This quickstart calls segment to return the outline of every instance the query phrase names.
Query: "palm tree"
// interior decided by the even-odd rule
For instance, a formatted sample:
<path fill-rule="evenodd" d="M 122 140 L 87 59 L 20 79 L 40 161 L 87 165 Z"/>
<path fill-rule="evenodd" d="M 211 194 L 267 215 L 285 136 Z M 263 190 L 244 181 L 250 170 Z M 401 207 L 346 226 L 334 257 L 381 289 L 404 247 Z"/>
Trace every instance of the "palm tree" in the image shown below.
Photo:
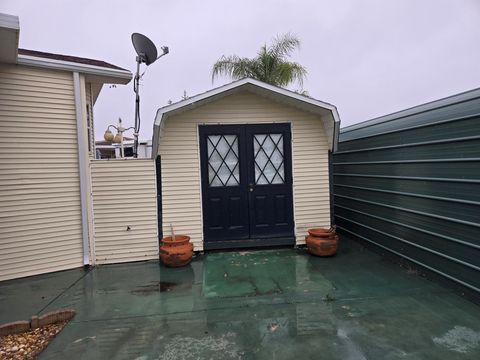
<path fill-rule="evenodd" d="M 297 37 L 289 33 L 285 35 L 276 37 L 271 46 L 263 45 L 255 58 L 242 58 L 236 55 L 227 56 L 223 56 L 213 65 L 212 74 L 212 83 L 217 76 L 226 75 L 235 80 L 247 77 L 249 77 L 274 85 L 284 87 L 294 82 L 298 82 L 300 86 L 303 86 L 303 81 L 308 71 L 301 65 L 295 62 L 287 61 L 292 52 L 300 46 L 300 42 Z"/>

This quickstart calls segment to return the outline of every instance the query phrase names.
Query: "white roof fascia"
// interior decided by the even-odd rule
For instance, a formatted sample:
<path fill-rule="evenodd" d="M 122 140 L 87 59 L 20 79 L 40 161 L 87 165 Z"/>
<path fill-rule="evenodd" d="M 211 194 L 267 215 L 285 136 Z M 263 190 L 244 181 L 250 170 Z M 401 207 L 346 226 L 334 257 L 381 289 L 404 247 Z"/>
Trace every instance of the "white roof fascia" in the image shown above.
<path fill-rule="evenodd" d="M 10 64 L 15 64 L 17 60 L 18 53 L 19 31 L 20 33 L 19 19 L 17 16 L 0 13 L 0 43 L 2 47 L 0 54 L 0 63 L 4 62 Z"/>
<path fill-rule="evenodd" d="M 192 97 L 183 101 L 160 108 L 157 112 L 155 123 L 156 126 L 160 125 L 162 115 L 176 110 L 186 106 L 195 104 L 197 102 L 217 95 L 242 86 L 246 84 L 251 84 L 282 95 L 316 106 L 324 108 L 333 112 L 337 110 L 334 105 L 301 95 L 294 92 L 249 78 L 246 78 L 241 80 L 234 82 L 225 85 Z"/>
<path fill-rule="evenodd" d="M 338 147 L 338 142 L 340 130 L 340 119 L 338 111 L 335 106 L 335 109 L 332 113 L 334 121 L 333 138 L 332 147 L 331 151 L 334 152 L 336 152 Z"/>
<path fill-rule="evenodd" d="M 127 84 L 132 78 L 132 72 L 125 70 L 114 69 L 91 65 L 46 58 L 18 54 L 18 64 L 28 66 L 39 67 L 49 69 L 62 70 L 75 72 L 118 79 L 118 83 Z"/>
<path fill-rule="evenodd" d="M 155 118 L 153 130 L 153 150 L 158 147 L 159 130 L 163 121 L 168 115 L 170 113 L 182 108 L 189 106 L 195 106 L 196 103 L 240 87 L 247 84 L 251 84 L 260 88 L 271 91 L 273 93 L 280 94 L 295 100 L 328 110 L 331 112 L 334 122 L 334 127 L 332 143 L 331 145 L 332 151 L 336 150 L 340 125 L 340 118 L 337 109 L 334 105 L 321 101 L 275 86 L 250 78 L 246 78 L 222 86 L 192 97 L 174 104 L 159 108 Z M 152 157 L 154 156 L 154 152 L 152 152 Z"/>
<path fill-rule="evenodd" d="M 19 21 L 19 20 L 18 16 L 6 14 L 4 13 L 0 13 L 0 27 L 7 28 L 14 30 L 20 30 Z"/>

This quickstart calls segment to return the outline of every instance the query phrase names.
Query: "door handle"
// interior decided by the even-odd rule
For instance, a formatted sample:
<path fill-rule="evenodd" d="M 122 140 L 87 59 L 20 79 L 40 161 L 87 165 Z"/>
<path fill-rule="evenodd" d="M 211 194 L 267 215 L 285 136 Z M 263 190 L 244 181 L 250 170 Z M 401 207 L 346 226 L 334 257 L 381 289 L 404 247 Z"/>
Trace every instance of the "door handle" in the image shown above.
<path fill-rule="evenodd" d="M 249 191 L 252 192 L 254 191 L 253 184 L 251 183 L 249 183 Z"/>
<path fill-rule="evenodd" d="M 254 190 L 251 186 L 249 189 L 250 192 L 253 192 Z"/>

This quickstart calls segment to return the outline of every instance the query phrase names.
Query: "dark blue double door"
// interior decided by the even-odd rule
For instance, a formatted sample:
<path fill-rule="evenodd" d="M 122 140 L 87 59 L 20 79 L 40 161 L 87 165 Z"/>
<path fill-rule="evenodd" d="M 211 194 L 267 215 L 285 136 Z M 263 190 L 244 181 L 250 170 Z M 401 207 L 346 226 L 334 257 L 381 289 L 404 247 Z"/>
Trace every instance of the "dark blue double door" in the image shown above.
<path fill-rule="evenodd" d="M 250 125 L 211 125 L 199 126 L 201 160 L 204 245 L 205 249 L 282 245 L 294 245 L 293 199 L 292 194 L 291 135 L 290 124 L 254 124 Z"/>

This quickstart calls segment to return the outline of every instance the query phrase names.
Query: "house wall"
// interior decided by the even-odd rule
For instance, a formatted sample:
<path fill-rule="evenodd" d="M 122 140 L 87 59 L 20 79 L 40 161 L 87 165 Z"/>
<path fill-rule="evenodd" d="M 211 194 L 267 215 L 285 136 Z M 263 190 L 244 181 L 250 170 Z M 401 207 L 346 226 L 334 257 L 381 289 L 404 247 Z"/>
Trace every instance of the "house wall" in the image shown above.
<path fill-rule="evenodd" d="M 8 279 L 83 266 L 82 233 L 76 120 L 72 73 L 60 71 L 53 71 L 20 66 L 0 65 L 0 133 L 2 137 L 0 143 L 0 280 Z"/>
<path fill-rule="evenodd" d="M 317 116 L 270 100 L 246 91 L 224 98 L 190 111 L 170 117 L 164 123 L 157 153 L 161 156 L 162 188 L 162 204 L 163 234 L 170 233 L 169 224 L 173 224 L 177 233 L 183 233 L 190 236 L 196 250 L 203 250 L 202 202 L 198 128 L 199 124 L 236 124 L 290 122 L 292 127 L 292 146 L 294 213 L 296 229 L 297 244 L 303 243 L 307 228 L 317 226 L 330 226 L 328 155 L 328 143 L 321 119 Z"/>
<path fill-rule="evenodd" d="M 383 251 L 405 258 L 462 287 L 480 293 L 480 90 L 388 116 L 382 119 L 342 129 L 340 136 L 339 151 L 335 154 L 333 167 L 334 187 L 335 220 L 339 230 L 355 239 L 373 244 Z"/>
<path fill-rule="evenodd" d="M 94 236 L 95 244 L 94 248 L 96 264 L 105 264 L 154 259 L 158 259 L 157 211 L 156 196 L 156 178 L 154 161 L 150 159 L 127 160 L 123 159 L 114 159 L 110 160 L 91 160 Z"/>

